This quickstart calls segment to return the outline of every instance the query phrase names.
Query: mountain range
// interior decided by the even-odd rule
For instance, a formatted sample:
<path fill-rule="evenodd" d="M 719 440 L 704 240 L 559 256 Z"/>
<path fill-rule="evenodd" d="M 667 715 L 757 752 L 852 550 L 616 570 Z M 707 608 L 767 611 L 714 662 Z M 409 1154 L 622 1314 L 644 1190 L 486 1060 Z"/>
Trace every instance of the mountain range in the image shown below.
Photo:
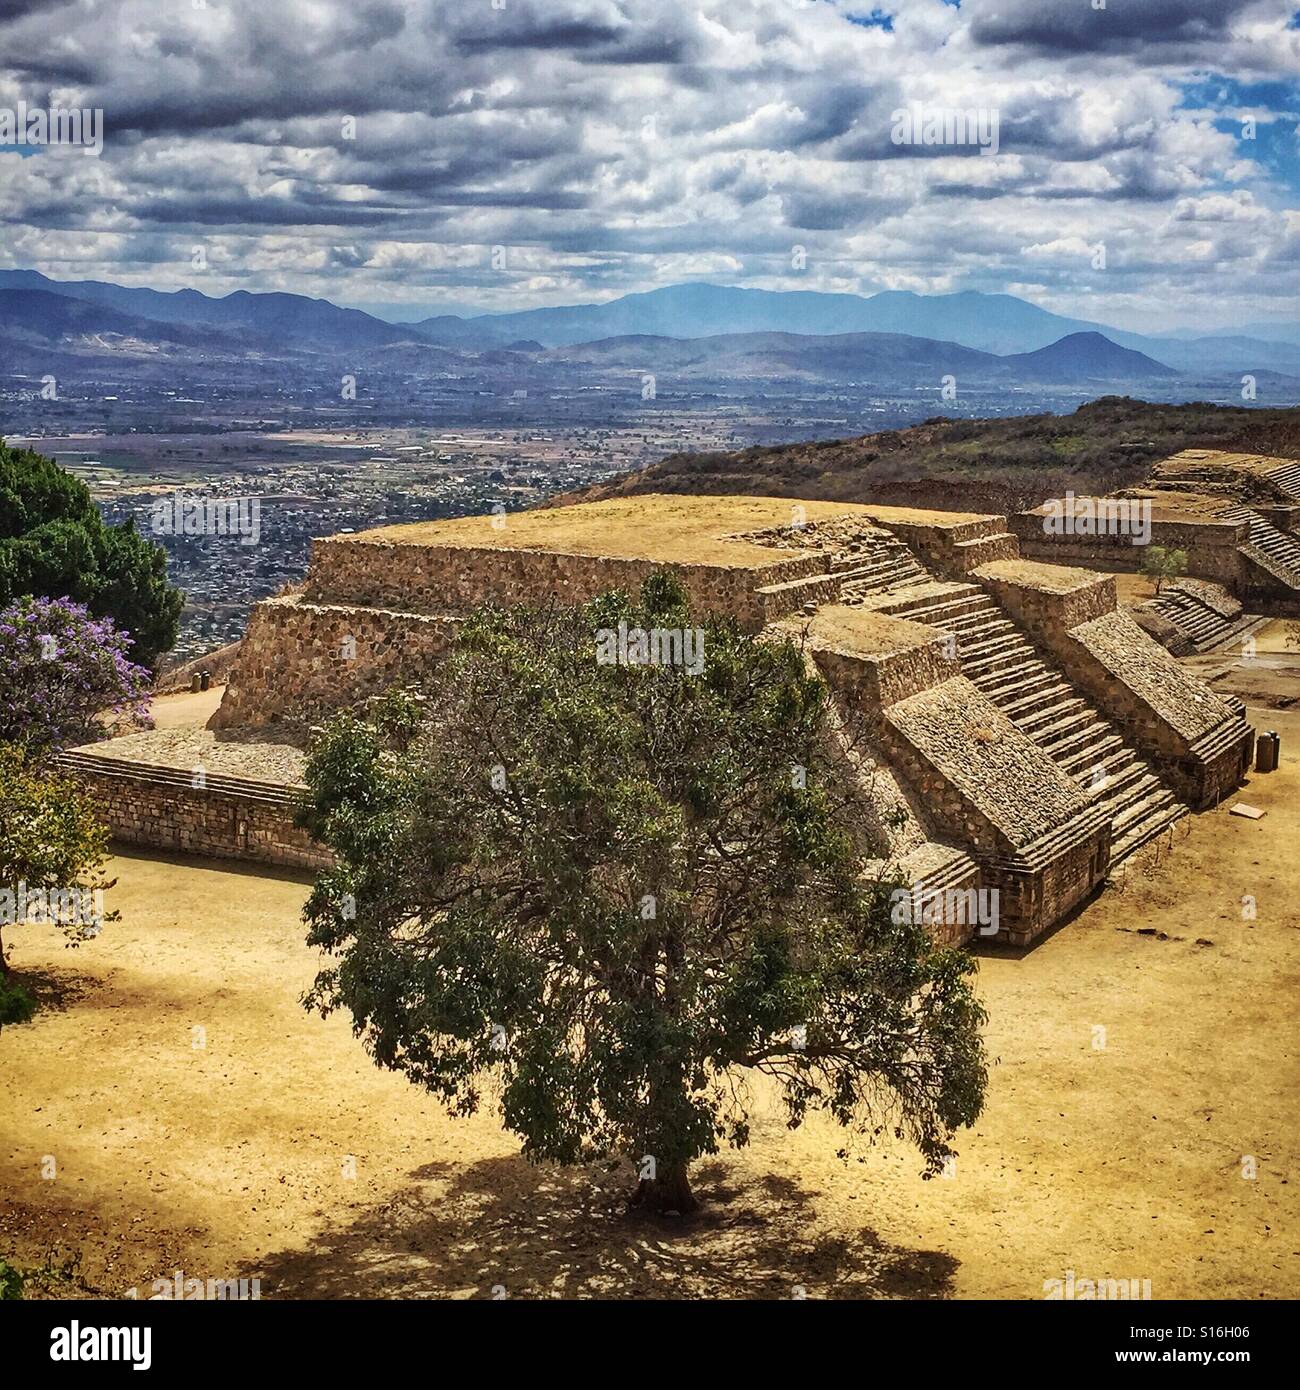
<path fill-rule="evenodd" d="M 690 338 L 768 331 L 813 335 L 853 333 L 897 333 L 943 341 L 997 354 L 1031 352 L 1073 334 L 1095 332 L 1177 370 L 1269 368 L 1285 372 L 1300 371 L 1300 325 L 1261 325 L 1262 333 L 1152 336 L 1128 332 L 1096 322 L 1062 316 L 1011 295 L 968 291 L 927 297 L 910 291 L 887 291 L 868 297 L 807 291 L 772 291 L 699 284 L 682 284 L 625 296 L 610 302 L 469 317 L 435 316 L 412 325 L 433 341 L 465 347 L 481 347 L 529 338 L 552 348 L 635 333 Z"/>
<path fill-rule="evenodd" d="M 1014 296 L 970 291 L 932 296 L 894 290 L 868 297 L 807 291 L 772 291 L 701 284 L 674 285 L 601 303 L 472 316 L 443 315 L 397 324 L 326 300 L 291 294 L 239 291 L 217 298 L 192 289 L 166 292 L 96 281 L 60 282 L 30 270 L 0 270 L 0 357 L 43 347 L 72 362 L 110 357 L 123 364 L 171 353 L 194 360 L 263 356 L 285 360 L 381 361 L 415 373 L 474 373 L 508 368 L 515 384 L 543 386 L 592 373 L 666 373 L 694 380 L 769 380 L 900 383 L 952 373 L 993 383 L 1169 382 L 1180 377 L 1210 379 L 1250 372 L 1269 379 L 1300 377 L 1300 325 L 1255 325 L 1269 335 L 1148 336 L 1058 315 Z"/>

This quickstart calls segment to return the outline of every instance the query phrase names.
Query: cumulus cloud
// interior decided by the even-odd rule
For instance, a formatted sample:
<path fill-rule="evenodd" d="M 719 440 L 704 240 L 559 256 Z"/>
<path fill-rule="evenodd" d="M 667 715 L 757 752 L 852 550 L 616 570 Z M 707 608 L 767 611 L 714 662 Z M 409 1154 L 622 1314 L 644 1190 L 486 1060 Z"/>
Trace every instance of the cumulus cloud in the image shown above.
<path fill-rule="evenodd" d="M 1150 327 L 1150 313 L 1203 321 L 1272 312 L 1294 291 L 1296 156 L 1266 158 L 1240 132 L 1240 110 L 1260 111 L 1265 129 L 1294 123 L 1259 84 L 1300 70 L 1300 35 L 1283 0 L 1068 0 L 906 0 L 888 28 L 851 22 L 863 7 L 822 0 L 503 0 L 215 0 L 201 7 L 145 0 L 0 0 L 0 107 L 54 102 L 104 108 L 107 140 L 101 159 L 55 148 L 24 158 L 0 148 L 0 264 L 33 266 L 59 278 L 97 277 L 166 287 L 287 289 L 355 302 L 479 302 L 485 309 L 599 298 L 691 277 L 780 288 L 945 290 L 1033 284 L 1039 301 L 1068 313 Z M 979 111 L 998 119 L 998 153 L 895 141 L 893 113 L 917 102 L 927 111 Z M 1215 267 L 1247 260 L 1255 269 L 1227 286 Z M 1084 248 L 1107 243 L 1107 272 L 1096 273 Z M 197 243 L 207 248 L 207 272 L 190 268 Z M 806 248 L 806 270 L 794 270 L 793 245 Z"/>

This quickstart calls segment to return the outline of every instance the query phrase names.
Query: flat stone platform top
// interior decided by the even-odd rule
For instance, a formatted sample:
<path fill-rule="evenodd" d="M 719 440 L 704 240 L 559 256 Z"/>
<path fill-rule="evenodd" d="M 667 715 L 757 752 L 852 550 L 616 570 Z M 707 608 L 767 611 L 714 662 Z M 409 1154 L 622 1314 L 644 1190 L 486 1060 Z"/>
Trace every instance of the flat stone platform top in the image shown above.
<path fill-rule="evenodd" d="M 782 548 L 745 539 L 743 533 L 791 525 L 797 517 L 808 522 L 859 518 L 865 525 L 890 522 L 949 526 L 982 518 L 975 515 L 784 498 L 647 494 L 508 514 L 504 517 L 474 517 L 382 527 L 330 539 L 336 541 L 423 547 L 521 550 L 617 559 L 758 569 L 808 554 L 806 548 Z"/>
<path fill-rule="evenodd" d="M 1223 467 L 1258 474 L 1264 474 L 1293 465 L 1296 459 L 1247 453 L 1192 448 L 1184 450 L 1157 463 L 1152 470 L 1155 475 L 1180 476 L 1184 468 Z"/>
<path fill-rule="evenodd" d="M 932 627 L 891 616 L 868 608 L 826 603 L 811 617 L 792 617 L 784 620 L 779 626 L 798 633 L 805 633 L 813 646 L 853 654 L 876 656 L 891 656 L 922 648 L 934 647 L 942 642 L 942 635 Z"/>
<path fill-rule="evenodd" d="M 993 561 L 979 567 L 975 572 L 978 577 L 987 577 L 1053 594 L 1067 594 L 1104 585 L 1110 582 L 1113 577 L 1108 574 L 1075 567 L 1043 563 L 1022 559 Z"/>
<path fill-rule="evenodd" d="M 1235 503 L 1236 499 L 1222 494 L 1206 493 L 1177 489 L 1152 489 L 1132 488 L 1125 490 L 1123 496 L 1151 501 L 1153 519 L 1162 520 L 1193 519 L 1201 523 L 1221 523 L 1227 527 L 1241 524 L 1224 518 L 1220 514 Z"/>
<path fill-rule="evenodd" d="M 71 751 L 126 763 L 193 773 L 196 767 L 213 776 L 239 777 L 262 782 L 296 786 L 303 785 L 307 754 L 299 747 L 275 741 L 262 730 L 259 737 L 245 739 L 216 735 L 210 730 L 198 728 L 153 729 L 81 746 Z"/>

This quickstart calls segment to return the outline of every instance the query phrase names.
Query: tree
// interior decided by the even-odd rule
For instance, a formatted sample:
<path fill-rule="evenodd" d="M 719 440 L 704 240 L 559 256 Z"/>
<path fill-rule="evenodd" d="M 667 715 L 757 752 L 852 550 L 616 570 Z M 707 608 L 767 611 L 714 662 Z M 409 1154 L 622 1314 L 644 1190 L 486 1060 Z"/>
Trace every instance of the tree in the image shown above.
<path fill-rule="evenodd" d="M 22 922 L 42 922 L 59 927 L 73 947 L 98 934 L 103 921 L 116 920 L 117 913 L 104 913 L 101 894 L 114 885 L 102 874 L 107 855 L 107 831 L 95 815 L 92 807 L 73 780 L 39 769 L 18 747 L 0 742 L 0 928 Z M 3 941 L 0 937 L 0 977 L 10 975 Z"/>
<path fill-rule="evenodd" d="M 772 1079 L 794 1128 L 818 1109 L 868 1140 L 888 1129 L 915 1142 L 931 1172 L 950 1154 L 952 1131 L 979 1115 L 986 1077 L 969 957 L 933 946 L 924 926 L 890 913 L 890 885 L 863 877 L 869 847 L 858 833 L 826 688 L 793 642 L 754 639 L 721 622 L 703 628 L 704 667 L 642 663 L 641 636 L 676 635 L 679 654 L 693 628 L 675 579 L 655 575 L 636 602 L 612 593 L 581 609 L 483 610 L 464 623 L 454 651 L 421 692 L 395 692 L 365 713 L 340 715 L 312 745 L 303 823 L 338 853 L 337 865 L 318 879 L 305 910 L 310 942 L 335 956 L 303 1001 L 324 1014 L 345 1008 L 373 1059 L 439 1096 L 454 1115 L 477 1111 L 490 1078 L 498 1088 L 503 1120 L 531 1160 L 631 1159 L 640 1177 L 633 1199 L 655 1210 L 692 1210 L 688 1166 L 695 1157 L 749 1141 L 748 1072 Z"/>
<path fill-rule="evenodd" d="M 0 441 L 0 607 L 23 596 L 66 597 L 82 604 L 96 617 L 109 617 L 130 637 L 132 658 L 151 667 L 175 642 L 184 595 L 166 581 L 166 551 L 138 534 L 132 519 L 117 527 L 106 527 L 86 487 L 50 460 L 33 451 L 12 449 Z"/>
<path fill-rule="evenodd" d="M 4 670 L 4 699 L 0 706 L 0 743 L 19 745 L 36 757 L 102 736 L 105 731 L 98 718 L 103 713 L 119 714 L 142 726 L 146 721 L 149 672 L 126 658 L 130 640 L 108 619 L 92 619 L 85 608 L 66 599 L 24 598 L 0 611 L 0 670 Z"/>
<path fill-rule="evenodd" d="M 1141 567 L 1141 573 L 1154 580 L 1156 593 L 1159 594 L 1165 582 L 1185 574 L 1188 566 L 1188 557 L 1186 551 L 1158 546 L 1148 546 Z"/>

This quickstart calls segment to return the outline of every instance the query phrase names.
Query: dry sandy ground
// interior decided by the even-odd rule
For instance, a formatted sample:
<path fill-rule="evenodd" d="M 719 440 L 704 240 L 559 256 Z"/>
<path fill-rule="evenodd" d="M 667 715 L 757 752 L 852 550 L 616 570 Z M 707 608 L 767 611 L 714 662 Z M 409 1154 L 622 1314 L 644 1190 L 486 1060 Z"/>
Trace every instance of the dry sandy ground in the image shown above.
<path fill-rule="evenodd" d="M 623 1211 L 627 1172 L 534 1170 L 490 1115 L 454 1121 L 401 1078 L 374 1069 L 342 1019 L 309 1017 L 296 1001 L 315 970 L 298 919 L 306 882 L 213 863 L 123 855 L 115 864 L 122 921 L 76 953 L 38 927 L 18 932 L 13 964 L 36 979 L 46 1007 L 34 1023 L 0 1035 L 0 1254 L 20 1266 L 73 1264 L 73 1280 L 45 1289 L 118 1294 L 181 1268 L 192 1278 L 260 1277 L 262 1297 L 323 1296 L 509 1296 L 750 1297 L 1040 1297 L 1049 1278 L 1150 1278 L 1154 1297 L 1282 1298 L 1300 1295 L 1297 1149 L 1300 833 L 1300 713 L 1263 716 L 1284 733 L 1285 766 L 1242 791 L 1269 814 L 1257 823 L 1218 812 L 1198 818 L 1159 863 L 1139 869 L 1028 953 L 985 952 L 979 964 L 993 1066 L 985 1115 L 962 1139 L 954 1176 L 922 1182 L 916 1155 L 902 1148 L 868 1151 L 861 1162 L 837 1159 L 838 1133 L 820 1123 L 791 1135 L 764 1103 L 751 1148 L 698 1164 L 696 1186 L 708 1204 L 700 1218 L 650 1223 Z M 1257 899 L 1257 919 L 1242 920 L 1241 896 Z"/>
<path fill-rule="evenodd" d="M 157 696 L 151 701 L 150 712 L 157 729 L 202 728 L 220 704 L 225 688 L 223 684 L 211 686 L 207 692 L 182 692 Z"/>
<path fill-rule="evenodd" d="M 1255 655 L 1249 658 L 1229 652 L 1210 653 L 1184 659 L 1181 664 L 1217 690 L 1235 694 L 1249 705 L 1272 710 L 1288 710 L 1300 703 L 1300 621 L 1277 618 L 1255 633 Z M 1265 727 L 1272 727 L 1276 717 L 1271 714 Z"/>
<path fill-rule="evenodd" d="M 1155 586 L 1154 581 L 1140 574 L 1119 572 L 1114 575 L 1119 603 L 1123 606 L 1136 606 L 1155 596 Z"/>

